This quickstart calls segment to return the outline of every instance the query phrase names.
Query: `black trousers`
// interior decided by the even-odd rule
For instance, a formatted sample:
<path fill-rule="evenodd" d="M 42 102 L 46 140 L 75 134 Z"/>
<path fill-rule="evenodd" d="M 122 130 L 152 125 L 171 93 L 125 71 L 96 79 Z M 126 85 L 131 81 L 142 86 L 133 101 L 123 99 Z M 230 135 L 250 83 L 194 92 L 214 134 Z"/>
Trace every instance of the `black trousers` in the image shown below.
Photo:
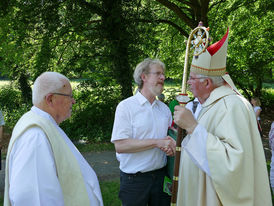
<path fill-rule="evenodd" d="M 170 206 L 170 202 L 171 198 L 167 193 L 163 192 L 163 186 L 164 178 L 167 174 L 167 170 L 165 166 L 164 168 L 153 171 L 143 173 L 139 172 L 135 174 L 128 174 L 120 171 L 120 188 L 119 197 L 121 200 L 123 206 Z"/>

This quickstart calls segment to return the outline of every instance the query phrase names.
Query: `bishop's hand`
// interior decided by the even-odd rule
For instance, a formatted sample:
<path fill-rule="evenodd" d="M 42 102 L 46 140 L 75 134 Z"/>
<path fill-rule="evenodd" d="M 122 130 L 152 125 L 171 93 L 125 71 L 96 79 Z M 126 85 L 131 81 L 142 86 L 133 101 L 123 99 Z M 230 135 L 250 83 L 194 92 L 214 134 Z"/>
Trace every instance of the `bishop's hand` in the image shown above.
<path fill-rule="evenodd" d="M 191 134 L 194 130 L 198 124 L 193 115 L 191 111 L 185 108 L 180 106 L 176 106 L 174 109 L 174 122 L 181 128 L 186 130 L 188 134 Z"/>

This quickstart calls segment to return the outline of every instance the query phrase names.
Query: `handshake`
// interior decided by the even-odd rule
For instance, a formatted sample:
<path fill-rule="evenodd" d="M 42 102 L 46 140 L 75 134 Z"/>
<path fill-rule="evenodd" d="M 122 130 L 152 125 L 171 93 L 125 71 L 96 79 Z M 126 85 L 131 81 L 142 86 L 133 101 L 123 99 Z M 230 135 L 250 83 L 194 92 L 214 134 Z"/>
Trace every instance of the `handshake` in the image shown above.
<path fill-rule="evenodd" d="M 167 156 L 174 156 L 176 151 L 176 142 L 172 137 L 168 136 L 164 137 L 166 138 L 160 140 L 159 143 L 158 148 L 159 148 L 164 152 L 165 152 Z"/>

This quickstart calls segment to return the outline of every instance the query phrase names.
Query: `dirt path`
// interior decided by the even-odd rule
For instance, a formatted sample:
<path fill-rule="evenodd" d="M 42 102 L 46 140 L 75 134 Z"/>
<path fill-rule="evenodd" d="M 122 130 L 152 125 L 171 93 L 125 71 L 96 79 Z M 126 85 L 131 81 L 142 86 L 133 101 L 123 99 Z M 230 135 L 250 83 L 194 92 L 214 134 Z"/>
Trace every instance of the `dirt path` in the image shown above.
<path fill-rule="evenodd" d="M 101 151 L 103 152 L 98 152 L 84 153 L 83 155 L 88 162 L 97 174 L 99 181 L 103 181 L 110 180 L 114 179 L 119 178 L 119 163 L 116 158 L 115 151 Z"/>

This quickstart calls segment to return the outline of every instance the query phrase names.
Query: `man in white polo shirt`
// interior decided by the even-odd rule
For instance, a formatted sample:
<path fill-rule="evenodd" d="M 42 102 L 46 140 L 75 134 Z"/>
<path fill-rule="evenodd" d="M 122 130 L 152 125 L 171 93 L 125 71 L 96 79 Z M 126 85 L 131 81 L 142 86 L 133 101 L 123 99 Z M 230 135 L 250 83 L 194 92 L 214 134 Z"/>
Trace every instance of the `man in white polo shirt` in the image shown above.
<path fill-rule="evenodd" d="M 160 95 L 163 90 L 165 77 L 164 73 L 165 69 L 165 65 L 160 61 L 156 59 L 146 59 L 137 65 L 134 74 L 134 78 L 139 90 L 135 95 L 124 100 L 117 106 L 111 141 L 115 144 L 115 148 L 117 153 L 117 158 L 120 162 L 120 189 L 119 196 L 124 206 L 147 206 L 145 205 L 161 206 L 170 205 L 170 198 L 167 194 L 163 192 L 163 186 L 164 178 L 167 174 L 166 165 L 166 155 L 175 155 L 175 141 L 167 135 L 168 128 L 172 122 L 172 117 L 169 108 L 162 102 L 156 99 L 156 96 Z"/>

